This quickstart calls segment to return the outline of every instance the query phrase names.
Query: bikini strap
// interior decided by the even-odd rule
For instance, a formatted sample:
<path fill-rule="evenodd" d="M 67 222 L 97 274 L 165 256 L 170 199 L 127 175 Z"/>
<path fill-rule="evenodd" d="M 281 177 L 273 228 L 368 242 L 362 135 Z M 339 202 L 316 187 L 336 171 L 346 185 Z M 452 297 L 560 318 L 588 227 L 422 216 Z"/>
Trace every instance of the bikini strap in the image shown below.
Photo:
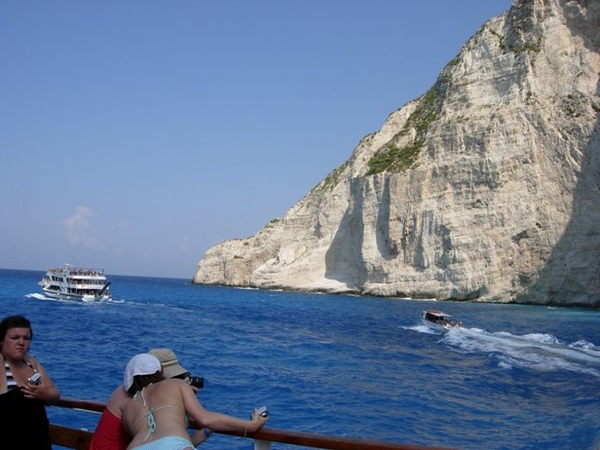
<path fill-rule="evenodd" d="M 34 374 L 39 372 L 38 371 L 29 361 L 28 361 L 24 359 L 22 359 L 23 362 L 33 370 Z"/>
<path fill-rule="evenodd" d="M 153 408 L 149 408 L 149 411 L 144 414 L 140 416 L 134 421 L 133 426 L 135 426 L 142 418 L 146 417 L 147 419 L 148 431 L 144 439 L 144 443 L 149 439 L 150 435 L 154 433 L 156 429 L 156 423 L 153 414 Z M 139 392 L 141 397 L 143 407 L 147 408 L 147 403 L 145 397 L 144 392 L 145 386 L 141 390 L 136 392 L 133 397 L 134 402 Z"/>
<path fill-rule="evenodd" d="M 144 386 L 140 392 L 141 392 L 142 403 L 144 407 L 147 407 L 147 404 L 144 394 L 145 387 Z"/>

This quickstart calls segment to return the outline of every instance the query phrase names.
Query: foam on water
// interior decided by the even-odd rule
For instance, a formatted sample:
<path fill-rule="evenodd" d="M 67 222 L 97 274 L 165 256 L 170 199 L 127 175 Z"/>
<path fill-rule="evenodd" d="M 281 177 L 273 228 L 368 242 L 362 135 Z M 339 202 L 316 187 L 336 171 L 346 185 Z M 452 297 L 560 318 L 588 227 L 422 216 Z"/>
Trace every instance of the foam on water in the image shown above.
<path fill-rule="evenodd" d="M 113 299 L 93 300 L 84 299 L 80 300 L 68 300 L 48 297 L 40 293 L 31 293 L 25 295 L 26 298 L 30 298 L 45 301 L 58 302 L 62 303 L 75 304 L 91 304 L 89 305 L 104 303 L 125 303 L 126 300 L 122 299 L 118 300 Z"/>
<path fill-rule="evenodd" d="M 426 334 L 442 334 L 443 332 L 432 329 L 432 328 L 425 325 L 416 325 L 414 326 L 403 326 L 400 328 L 407 330 L 411 330 Z"/>
<path fill-rule="evenodd" d="M 538 371 L 551 371 L 564 370 L 589 374 L 600 378 L 600 352 L 596 350 L 595 346 L 580 342 L 572 343 L 562 343 L 556 336 L 542 333 L 531 333 L 523 335 L 514 335 L 509 332 L 498 332 L 490 333 L 478 328 L 465 328 L 461 329 L 453 328 L 446 333 L 442 341 L 447 344 L 463 352 L 484 353 L 495 356 L 503 367 L 515 367 L 526 368 Z"/>

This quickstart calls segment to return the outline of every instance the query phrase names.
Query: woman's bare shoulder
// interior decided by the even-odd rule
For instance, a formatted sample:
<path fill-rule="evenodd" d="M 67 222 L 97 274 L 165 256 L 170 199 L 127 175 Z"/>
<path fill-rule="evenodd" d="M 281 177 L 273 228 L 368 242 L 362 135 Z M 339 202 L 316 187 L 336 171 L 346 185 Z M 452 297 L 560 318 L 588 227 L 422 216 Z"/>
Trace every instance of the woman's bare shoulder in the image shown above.
<path fill-rule="evenodd" d="M 159 385 L 165 388 L 176 390 L 181 390 L 182 388 L 189 387 L 188 383 L 183 380 L 179 379 L 165 379 L 160 382 Z"/>
<path fill-rule="evenodd" d="M 168 391 L 173 393 L 178 391 L 180 395 L 183 395 L 183 393 L 187 388 L 191 389 L 188 383 L 187 384 L 184 380 L 178 379 L 167 379 L 160 383 L 163 384 L 164 382 L 164 386 L 168 389 Z"/>
<path fill-rule="evenodd" d="M 41 366 L 41 365 L 37 359 L 31 355 L 30 354 L 26 354 L 23 358 L 26 362 L 32 365 L 38 370 L 40 370 Z"/>
<path fill-rule="evenodd" d="M 174 385 L 179 385 L 183 384 L 185 385 L 189 384 L 185 381 L 181 379 L 173 378 L 169 378 L 171 379 L 167 379 L 163 380 L 163 383 Z"/>

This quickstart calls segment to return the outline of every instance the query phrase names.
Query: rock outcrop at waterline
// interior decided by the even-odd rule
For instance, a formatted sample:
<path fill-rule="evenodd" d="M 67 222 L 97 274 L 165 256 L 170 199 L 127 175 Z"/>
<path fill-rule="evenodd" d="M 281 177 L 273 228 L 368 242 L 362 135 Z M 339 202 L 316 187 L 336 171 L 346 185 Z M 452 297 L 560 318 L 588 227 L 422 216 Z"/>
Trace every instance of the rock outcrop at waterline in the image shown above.
<path fill-rule="evenodd" d="M 431 90 L 391 114 L 378 132 L 362 138 L 348 161 L 332 172 L 284 215 L 268 224 L 253 237 L 223 242 L 208 250 L 199 263 L 192 283 L 368 295 L 566 305 L 600 306 L 600 54 L 600 0 L 520 0 L 508 12 L 487 22 L 446 66 Z"/>

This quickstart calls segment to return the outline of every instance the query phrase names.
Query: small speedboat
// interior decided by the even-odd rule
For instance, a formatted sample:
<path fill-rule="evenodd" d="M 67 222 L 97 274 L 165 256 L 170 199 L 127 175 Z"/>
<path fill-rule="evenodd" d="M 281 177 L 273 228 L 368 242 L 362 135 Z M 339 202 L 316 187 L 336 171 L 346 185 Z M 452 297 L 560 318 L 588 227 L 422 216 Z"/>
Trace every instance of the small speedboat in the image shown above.
<path fill-rule="evenodd" d="M 420 317 L 423 324 L 433 329 L 441 331 L 447 331 L 454 327 L 462 327 L 462 321 L 454 319 L 451 315 L 438 310 L 431 309 L 427 309 L 422 311 Z"/>

